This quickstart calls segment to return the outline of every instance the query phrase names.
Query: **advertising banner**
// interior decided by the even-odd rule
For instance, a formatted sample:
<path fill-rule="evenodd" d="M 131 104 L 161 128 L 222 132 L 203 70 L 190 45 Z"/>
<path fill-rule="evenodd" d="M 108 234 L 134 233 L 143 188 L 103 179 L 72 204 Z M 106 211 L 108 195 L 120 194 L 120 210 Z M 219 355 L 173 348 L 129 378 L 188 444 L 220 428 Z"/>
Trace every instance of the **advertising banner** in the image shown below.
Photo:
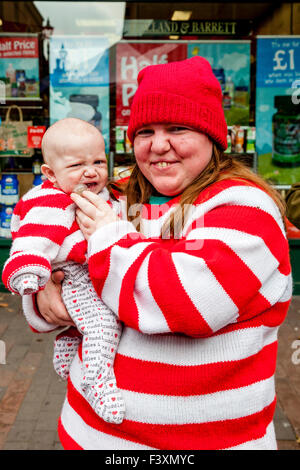
<path fill-rule="evenodd" d="M 109 153 L 109 55 L 107 38 L 95 36 L 52 36 L 50 42 L 50 124 L 66 117 L 76 117 L 91 123 L 101 131 L 105 141 L 106 153 Z"/>
<path fill-rule="evenodd" d="M 0 34 L 0 93 L 1 105 L 10 99 L 16 100 L 21 99 L 30 99 L 39 98 L 39 63 L 38 40 L 37 35 L 28 34 L 14 35 Z"/>
<path fill-rule="evenodd" d="M 257 42 L 256 100 L 256 122 L 257 134 L 256 147 L 258 155 L 258 170 L 261 175 L 275 185 L 289 185 L 300 180 L 300 73 L 300 36 L 275 36 L 273 37 L 258 37 Z"/>
<path fill-rule="evenodd" d="M 175 43 L 118 43 L 116 50 L 116 149 L 117 153 L 129 153 L 131 149 L 130 144 L 126 139 L 126 132 L 129 120 L 131 102 L 137 88 L 137 77 L 140 70 L 149 65 L 165 63 L 186 59 L 187 55 L 187 45 Z"/>
<path fill-rule="evenodd" d="M 227 123 L 230 126 L 236 124 L 243 126 L 249 125 L 249 108 L 250 86 L 250 41 L 199 41 L 198 43 L 188 43 L 188 57 L 199 56 L 205 57 L 209 61 L 215 75 L 220 82 L 223 94 L 223 106 Z"/>

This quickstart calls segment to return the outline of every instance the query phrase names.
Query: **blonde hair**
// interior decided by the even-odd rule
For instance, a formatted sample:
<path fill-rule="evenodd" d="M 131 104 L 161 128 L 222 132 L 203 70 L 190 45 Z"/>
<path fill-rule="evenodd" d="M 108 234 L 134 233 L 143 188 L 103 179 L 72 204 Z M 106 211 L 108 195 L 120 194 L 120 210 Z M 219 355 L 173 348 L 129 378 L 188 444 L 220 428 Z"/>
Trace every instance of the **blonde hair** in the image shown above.
<path fill-rule="evenodd" d="M 246 180 L 257 185 L 271 197 L 277 206 L 284 220 L 285 210 L 285 204 L 279 193 L 262 178 L 241 162 L 233 158 L 218 148 L 216 144 L 213 144 L 212 158 L 206 167 L 181 194 L 178 206 L 163 225 L 161 236 L 167 233 L 174 237 L 174 234 L 179 233 L 183 217 L 184 205 L 192 205 L 202 191 L 214 183 L 226 179 L 231 179 L 244 181 Z M 135 164 L 128 182 L 115 185 L 111 183 L 112 187 L 122 192 L 127 198 L 127 216 L 129 221 L 136 220 L 140 217 L 141 211 L 133 216 L 129 213 L 130 207 L 134 204 L 138 204 L 142 205 L 149 202 L 150 197 L 155 190 L 151 184 L 144 176 L 137 165 Z M 135 223 L 137 230 L 140 230 L 140 222 Z"/>

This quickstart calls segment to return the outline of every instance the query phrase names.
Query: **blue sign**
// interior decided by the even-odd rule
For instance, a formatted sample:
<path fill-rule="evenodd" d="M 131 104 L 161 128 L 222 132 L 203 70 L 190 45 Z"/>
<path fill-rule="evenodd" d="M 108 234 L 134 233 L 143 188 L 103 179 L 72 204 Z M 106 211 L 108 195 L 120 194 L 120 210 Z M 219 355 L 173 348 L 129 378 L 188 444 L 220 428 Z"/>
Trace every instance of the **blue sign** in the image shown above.
<path fill-rule="evenodd" d="M 258 155 L 258 171 L 265 178 L 274 184 L 283 185 L 288 185 L 300 180 L 300 143 L 299 139 L 300 131 L 299 111 L 300 63 L 300 36 L 275 36 L 273 37 L 262 37 L 257 39 L 256 90 L 256 148 Z"/>
<path fill-rule="evenodd" d="M 109 46 L 107 38 L 94 36 L 87 37 L 81 36 L 53 36 L 50 41 L 50 124 L 66 117 L 77 117 L 93 124 L 102 132 L 105 141 L 106 153 L 109 153 Z"/>

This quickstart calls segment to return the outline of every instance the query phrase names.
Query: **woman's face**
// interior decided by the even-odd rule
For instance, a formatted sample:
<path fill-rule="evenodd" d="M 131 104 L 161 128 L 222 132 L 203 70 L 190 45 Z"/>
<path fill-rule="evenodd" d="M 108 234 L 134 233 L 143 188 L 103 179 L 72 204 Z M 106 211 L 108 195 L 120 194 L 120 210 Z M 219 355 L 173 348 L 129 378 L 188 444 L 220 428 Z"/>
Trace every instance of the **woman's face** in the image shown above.
<path fill-rule="evenodd" d="M 141 128 L 136 132 L 134 143 L 134 150 L 137 164 L 142 173 L 158 192 L 167 196 L 174 196 L 183 192 L 191 183 L 206 167 L 212 157 L 212 143 L 206 135 L 190 128 L 172 124 L 152 124 Z"/>

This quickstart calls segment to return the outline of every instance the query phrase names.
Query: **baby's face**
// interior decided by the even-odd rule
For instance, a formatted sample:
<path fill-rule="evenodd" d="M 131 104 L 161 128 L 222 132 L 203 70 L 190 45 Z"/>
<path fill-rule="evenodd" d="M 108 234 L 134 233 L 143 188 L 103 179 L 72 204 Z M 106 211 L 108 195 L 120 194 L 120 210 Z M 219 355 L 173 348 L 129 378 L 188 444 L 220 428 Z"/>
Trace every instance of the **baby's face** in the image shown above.
<path fill-rule="evenodd" d="M 105 146 L 103 138 L 100 133 L 98 136 L 91 134 L 76 136 L 65 136 L 64 142 L 59 147 L 59 152 L 51 161 L 50 166 L 53 171 L 54 177 L 51 181 L 55 183 L 55 186 L 61 189 L 66 193 L 71 193 L 78 184 L 85 184 L 89 190 L 96 194 L 100 192 L 107 183 L 108 177 L 107 162 L 105 152 Z"/>

